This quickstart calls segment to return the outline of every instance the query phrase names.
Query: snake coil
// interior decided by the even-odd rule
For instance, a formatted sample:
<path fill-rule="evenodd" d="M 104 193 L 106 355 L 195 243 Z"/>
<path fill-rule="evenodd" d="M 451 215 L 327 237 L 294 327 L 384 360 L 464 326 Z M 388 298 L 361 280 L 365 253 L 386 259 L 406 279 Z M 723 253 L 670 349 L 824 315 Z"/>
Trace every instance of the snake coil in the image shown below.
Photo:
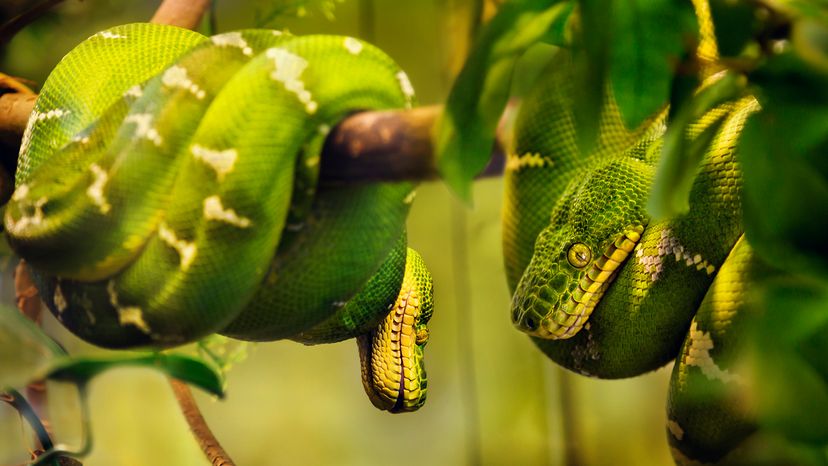
<path fill-rule="evenodd" d="M 290 338 L 309 344 L 359 337 L 365 387 L 374 405 L 393 412 L 415 410 L 425 401 L 426 381 L 422 358 L 431 310 L 431 280 L 419 255 L 406 247 L 404 222 L 415 191 L 411 182 L 317 187 L 321 148 L 328 131 L 343 117 L 360 110 L 412 107 L 414 91 L 404 72 L 380 50 L 355 38 L 334 36 L 295 36 L 272 30 L 245 30 L 206 37 L 188 30 L 152 24 L 128 24 L 97 33 L 73 49 L 51 73 L 37 101 L 22 142 L 14 195 L 6 208 L 4 222 L 11 246 L 33 267 L 41 295 L 57 318 L 76 335 L 97 345 L 115 348 L 143 346 L 168 347 L 187 343 L 216 332 L 240 339 L 263 341 Z"/>
<path fill-rule="evenodd" d="M 733 460 L 759 426 L 750 402 L 750 381 L 740 373 L 738 365 L 744 327 L 752 316 L 745 302 L 750 283 L 773 272 L 755 256 L 743 233 L 738 141 L 746 121 L 760 106 L 752 95 L 714 107 L 690 126 L 686 139 L 711 140 L 693 183 L 687 213 L 667 220 L 650 220 L 646 207 L 664 141 L 667 113 L 665 109 L 633 129 L 626 128 L 610 91 L 604 101 L 595 148 L 587 154 L 578 149 L 572 83 L 579 81 L 569 51 L 561 50 L 536 88 L 526 97 L 515 124 L 514 144 L 507 159 L 503 247 L 509 285 L 514 293 L 511 310 L 514 326 L 531 336 L 539 349 L 559 365 L 581 374 L 603 378 L 619 378 L 639 375 L 675 360 L 669 394 L 667 432 L 674 459 L 680 464 L 697 464 Z M 717 58 L 710 14 L 704 1 L 695 2 L 702 38 L 697 54 Z M 711 74 L 703 85 L 709 85 L 720 77 Z"/>

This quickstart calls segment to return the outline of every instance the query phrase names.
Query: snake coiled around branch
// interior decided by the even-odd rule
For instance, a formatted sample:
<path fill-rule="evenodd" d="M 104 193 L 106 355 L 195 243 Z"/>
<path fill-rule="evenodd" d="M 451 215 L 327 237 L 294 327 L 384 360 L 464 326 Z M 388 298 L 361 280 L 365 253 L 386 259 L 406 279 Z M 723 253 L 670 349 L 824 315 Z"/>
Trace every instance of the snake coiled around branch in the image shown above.
<path fill-rule="evenodd" d="M 111 348 L 178 346 L 216 332 L 240 339 L 262 341 L 291 338 L 308 344 L 337 341 L 358 336 L 367 393 L 376 406 L 391 411 L 415 411 L 425 400 L 426 382 L 422 356 L 431 309 L 431 280 L 419 255 L 406 247 L 405 219 L 415 193 L 412 182 L 317 187 L 321 148 L 328 132 L 342 118 L 355 111 L 412 107 L 414 95 L 406 74 L 382 51 L 355 38 L 335 36 L 296 36 L 272 30 L 245 30 L 206 37 L 188 30 L 152 24 L 126 24 L 97 33 L 73 49 L 52 72 L 40 94 L 22 142 L 15 192 L 5 211 L 5 227 L 11 246 L 33 267 L 41 294 L 58 320 L 84 340 Z"/>

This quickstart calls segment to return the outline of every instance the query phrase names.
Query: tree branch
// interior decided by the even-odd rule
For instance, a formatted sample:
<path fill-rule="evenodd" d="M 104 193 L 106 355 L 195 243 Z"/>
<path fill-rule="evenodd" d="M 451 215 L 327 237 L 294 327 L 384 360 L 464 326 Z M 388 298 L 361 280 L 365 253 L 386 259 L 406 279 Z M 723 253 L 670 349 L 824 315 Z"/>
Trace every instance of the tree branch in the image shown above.
<path fill-rule="evenodd" d="M 181 408 L 181 410 L 189 426 L 203 451 L 210 461 L 213 466 L 236 466 L 214 436 L 200 412 L 197 404 L 188 385 L 175 379 L 170 380 L 176 398 Z"/>
<path fill-rule="evenodd" d="M 10 144 L 19 143 L 37 98 L 37 94 L 27 94 L 14 92 L 0 95 L 0 139 Z"/>
<path fill-rule="evenodd" d="M 188 29 L 195 29 L 201 22 L 203 16 L 210 7 L 211 0 L 163 0 L 158 9 L 150 21 L 152 23 L 170 25 Z"/>
<path fill-rule="evenodd" d="M 37 19 L 64 0 L 45 0 L 40 3 L 18 15 L 12 18 L 0 27 L 0 46 L 4 45 L 9 42 L 14 35 L 18 32 Z"/>
<path fill-rule="evenodd" d="M 426 180 L 438 178 L 431 137 L 435 124 L 441 110 L 440 106 L 429 106 L 411 110 L 375 111 L 362 112 L 349 116 L 333 129 L 327 139 L 323 150 L 320 177 L 323 182 L 331 184 L 372 181 Z M 25 127 L 25 120 L 4 125 L 10 117 L 3 111 L 14 94 L 0 96 L 0 132 L 6 127 L 20 137 Z M 495 146 L 490 163 L 479 177 L 499 176 L 503 171 L 504 158 L 500 145 Z M 21 113 L 25 109 L 17 108 Z"/>

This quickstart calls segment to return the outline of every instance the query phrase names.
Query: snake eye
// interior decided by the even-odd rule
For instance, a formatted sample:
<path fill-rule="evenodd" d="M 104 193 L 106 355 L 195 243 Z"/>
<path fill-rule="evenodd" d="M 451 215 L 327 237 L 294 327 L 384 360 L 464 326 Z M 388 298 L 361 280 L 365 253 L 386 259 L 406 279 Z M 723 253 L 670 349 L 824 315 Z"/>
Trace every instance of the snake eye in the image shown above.
<path fill-rule="evenodd" d="M 428 329 L 425 327 L 421 327 L 423 328 L 418 329 L 416 333 L 415 340 L 416 344 L 421 345 L 425 344 L 428 341 L 429 335 Z"/>
<path fill-rule="evenodd" d="M 569 247 L 567 254 L 567 259 L 572 266 L 580 269 L 588 265 L 591 259 L 591 252 L 588 246 L 582 243 L 576 243 Z"/>

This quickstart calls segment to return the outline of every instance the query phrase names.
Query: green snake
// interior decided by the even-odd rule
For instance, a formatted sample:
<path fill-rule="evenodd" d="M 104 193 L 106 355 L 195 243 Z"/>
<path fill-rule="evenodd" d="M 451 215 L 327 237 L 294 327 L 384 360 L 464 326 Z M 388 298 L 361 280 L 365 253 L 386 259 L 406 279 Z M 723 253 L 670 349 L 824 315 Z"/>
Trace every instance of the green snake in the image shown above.
<path fill-rule="evenodd" d="M 559 365 L 582 374 L 606 379 L 636 376 L 675 360 L 669 392 L 667 433 L 675 461 L 680 464 L 715 463 L 738 449 L 758 428 L 748 403 L 749 383 L 737 368 L 740 332 L 749 316 L 744 309 L 745 294 L 754 277 L 770 273 L 754 255 L 743 235 L 740 174 L 737 150 L 739 136 L 747 119 L 760 107 L 751 95 L 713 108 L 690 126 L 687 138 L 696 139 L 709 127 L 715 132 L 692 185 L 689 213 L 666 220 L 650 220 L 646 207 L 664 142 L 667 112 L 660 112 L 635 129 L 626 128 L 610 91 L 602 110 L 598 139 L 592 151 L 583 154 L 578 147 L 572 95 L 577 77 L 571 53 L 562 49 L 548 68 L 548 72 L 525 98 L 515 122 L 513 143 L 506 160 L 503 246 L 508 282 L 513 294 L 511 317 L 516 328 L 530 335 L 538 348 Z M 703 33 L 699 53 L 716 54 L 709 15 L 698 9 Z"/>
<path fill-rule="evenodd" d="M 408 182 L 330 186 L 317 184 L 321 152 L 326 135 L 345 115 L 364 110 L 412 107 L 414 94 L 406 74 L 382 51 L 355 38 L 335 36 L 296 36 L 272 30 L 245 30 L 208 37 L 189 30 L 153 24 L 127 24 L 96 33 L 67 54 L 49 76 L 36 103 L 21 145 L 14 195 L 5 210 L 5 227 L 10 244 L 33 268 L 41 295 L 57 318 L 73 333 L 94 344 L 114 348 L 145 347 L 163 348 L 184 344 L 216 332 L 238 339 L 260 341 L 290 338 L 310 345 L 357 337 L 365 388 L 373 404 L 391 412 L 414 411 L 426 401 L 426 376 L 422 359 L 432 308 L 431 278 L 418 254 L 407 248 L 404 224 L 416 187 Z"/>

